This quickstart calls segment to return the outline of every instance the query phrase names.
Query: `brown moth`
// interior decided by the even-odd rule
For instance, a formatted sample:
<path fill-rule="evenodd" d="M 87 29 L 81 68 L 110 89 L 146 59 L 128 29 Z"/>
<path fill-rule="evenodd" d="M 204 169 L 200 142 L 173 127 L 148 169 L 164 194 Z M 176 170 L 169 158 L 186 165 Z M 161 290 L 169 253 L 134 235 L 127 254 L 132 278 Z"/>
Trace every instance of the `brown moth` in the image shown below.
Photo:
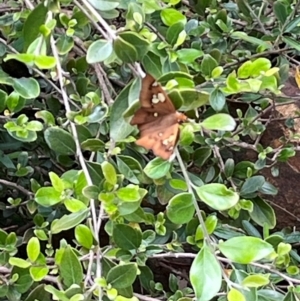
<path fill-rule="evenodd" d="M 132 125 L 137 125 L 140 132 L 140 137 L 136 142 L 136 144 L 147 149 L 151 149 L 155 155 L 167 161 L 173 153 L 179 138 L 179 124 L 187 120 L 187 117 L 182 113 L 177 112 L 172 102 L 163 89 L 155 80 L 151 75 L 147 74 L 142 80 L 142 86 L 140 94 L 140 103 L 141 107 L 135 113 L 130 123 Z"/>

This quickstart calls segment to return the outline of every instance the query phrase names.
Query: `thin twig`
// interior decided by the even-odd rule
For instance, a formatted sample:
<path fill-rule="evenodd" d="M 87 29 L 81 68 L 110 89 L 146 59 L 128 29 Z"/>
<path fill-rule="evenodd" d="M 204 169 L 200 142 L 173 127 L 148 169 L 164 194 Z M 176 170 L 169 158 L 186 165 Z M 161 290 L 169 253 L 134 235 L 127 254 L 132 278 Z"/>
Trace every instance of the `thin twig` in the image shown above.
<path fill-rule="evenodd" d="M 220 153 L 218 146 L 214 145 L 212 149 L 216 158 L 218 159 L 220 169 L 223 174 L 225 174 L 225 165 L 223 161 L 223 159 Z M 233 181 L 231 177 L 227 179 L 230 181 L 231 185 L 235 192 L 236 190 L 237 192 L 237 188 Z"/>
<path fill-rule="evenodd" d="M 104 99 L 106 100 L 107 105 L 111 106 L 113 103 L 113 99 L 112 99 L 110 94 L 105 83 L 104 77 L 102 73 L 100 68 L 100 64 L 94 64 L 94 68 L 100 85 L 102 89 L 104 95 Z"/>
<path fill-rule="evenodd" d="M 295 279 L 288 276 L 268 265 L 255 262 L 252 262 L 247 264 L 253 266 L 258 267 L 271 272 L 277 275 L 278 275 L 287 281 L 291 283 L 300 284 L 300 279 Z M 170 253 L 159 254 L 155 254 L 150 257 L 153 258 L 167 258 L 171 257 L 176 258 L 194 258 L 198 255 L 197 254 L 191 253 L 174 253 L 168 252 Z M 216 256 L 219 261 L 232 265 L 233 263 L 232 261 L 226 258 L 220 256 Z"/>
<path fill-rule="evenodd" d="M 265 35 L 268 35 L 269 33 L 265 28 L 259 17 L 256 15 L 252 9 L 252 8 L 247 1 L 243 1 L 244 5 L 248 8 L 253 18 L 256 19 L 257 22 L 261 29 Z M 263 1 L 262 4 L 263 5 L 264 5 Z"/>
<path fill-rule="evenodd" d="M 248 56 L 240 60 L 230 63 L 225 64 L 223 67 L 225 69 L 241 64 L 249 60 L 251 60 L 253 59 L 267 56 L 271 54 L 278 54 L 284 52 L 289 52 L 294 50 L 290 48 L 282 48 L 284 49 L 272 50 L 266 51 L 261 53 L 253 54 L 255 55 Z"/>
<path fill-rule="evenodd" d="M 94 8 L 87 0 L 81 0 L 82 3 L 86 6 L 89 11 L 99 22 L 105 30 L 109 37 L 114 40 L 118 38 L 117 37 L 114 30 L 110 27 L 102 17 Z M 80 5 L 77 0 L 73 0 L 73 1 L 77 6 L 78 4 Z"/>
<path fill-rule="evenodd" d="M 3 184 L 7 186 L 12 187 L 18 190 L 24 194 L 30 197 L 33 197 L 34 195 L 34 194 L 23 187 L 13 182 L 8 181 L 6 180 L 0 179 L 0 184 Z"/>
<path fill-rule="evenodd" d="M 199 222 L 202 227 L 203 232 L 206 243 L 211 253 L 216 259 L 216 260 L 220 266 L 221 271 L 223 278 L 226 282 L 229 287 L 235 287 L 239 289 L 241 288 L 239 284 L 234 283 L 230 280 L 226 274 L 222 265 L 217 258 L 213 247 L 211 238 L 208 232 L 198 204 L 193 190 L 192 185 L 182 159 L 180 155 L 177 146 L 175 150 L 176 157 L 179 163 L 182 172 L 186 183 L 188 187 L 188 192 L 191 193 L 196 212 Z"/>
<path fill-rule="evenodd" d="M 55 41 L 53 36 L 51 36 L 50 41 L 52 52 L 56 59 L 57 67 L 57 73 L 64 102 L 66 113 L 70 113 L 71 110 L 66 91 L 65 92 L 64 85 L 63 72 L 62 67 L 60 63 L 60 59 L 56 48 Z M 70 122 L 71 131 L 76 145 L 76 149 L 80 164 L 89 186 L 93 186 L 93 183 L 90 175 L 84 158 L 82 153 L 77 131 L 75 124 L 72 122 Z M 97 216 L 95 204 L 95 200 L 91 198 L 90 203 L 90 208 L 92 216 L 92 222 L 93 226 L 94 238 L 98 244 L 98 248 L 97 255 L 98 255 L 100 251 L 100 245 L 97 226 Z M 101 277 L 102 273 L 102 267 L 101 269 L 100 258 L 96 265 L 97 269 L 97 277 Z M 102 297 L 102 289 L 99 286 L 100 293 L 98 298 Z M 103 210 L 103 206 L 101 206 L 100 215 Z"/>
<path fill-rule="evenodd" d="M 80 4 L 77 0 L 73 0 L 73 1 L 80 9 L 86 16 L 91 22 L 98 32 L 100 32 L 105 39 L 108 39 L 108 36 L 104 30 L 99 26 L 91 16 L 89 12 L 85 9 L 85 7 Z"/>

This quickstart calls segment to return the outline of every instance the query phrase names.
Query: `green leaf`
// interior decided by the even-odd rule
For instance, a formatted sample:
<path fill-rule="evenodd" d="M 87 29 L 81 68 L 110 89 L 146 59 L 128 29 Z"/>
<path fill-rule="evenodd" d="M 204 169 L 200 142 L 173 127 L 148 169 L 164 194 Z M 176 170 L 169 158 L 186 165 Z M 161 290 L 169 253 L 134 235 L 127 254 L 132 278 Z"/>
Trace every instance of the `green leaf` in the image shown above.
<path fill-rule="evenodd" d="M 69 229 L 73 228 L 79 224 L 88 217 L 89 213 L 90 213 L 89 209 L 88 209 L 73 213 L 72 213 L 68 215 L 63 215 L 60 219 L 56 220 L 53 221 L 51 225 L 51 232 L 52 234 L 56 234 Z"/>
<path fill-rule="evenodd" d="M 6 92 L 0 89 L 0 112 L 3 112 L 6 107 L 6 104 L 8 96 Z"/>
<path fill-rule="evenodd" d="M 222 274 L 220 265 L 215 256 L 211 252 L 210 248 L 208 246 L 204 245 L 193 261 L 190 271 L 190 280 L 196 296 L 197 301 L 208 301 L 212 299 L 219 291 L 221 287 L 222 278 Z"/>
<path fill-rule="evenodd" d="M 284 32 L 284 33 L 288 33 L 290 32 L 299 25 L 300 21 L 300 16 L 293 18 L 286 26 Z"/>
<path fill-rule="evenodd" d="M 225 163 L 224 169 L 224 173 L 227 178 L 233 177 L 232 176 L 234 171 L 235 165 L 234 160 L 232 158 L 228 158 Z"/>
<path fill-rule="evenodd" d="M 273 229 L 276 225 L 276 218 L 274 210 L 267 202 L 262 199 L 258 197 L 252 200 L 253 205 L 253 209 L 249 214 L 252 220 L 259 225 L 263 227 L 265 224 L 270 228 L 268 229 Z"/>
<path fill-rule="evenodd" d="M 27 255 L 28 257 L 31 262 L 35 262 L 37 259 L 40 253 L 40 243 L 37 237 L 33 237 L 28 241 L 27 246 Z"/>
<path fill-rule="evenodd" d="M 101 11 L 108 11 L 112 10 L 117 7 L 118 7 L 119 3 L 120 2 L 108 0 L 89 0 L 90 3 L 97 9 Z"/>
<path fill-rule="evenodd" d="M 290 37 L 284 36 L 283 35 L 282 39 L 289 47 L 293 48 L 298 51 L 300 51 L 300 42 L 299 44 L 298 40 L 296 40 Z"/>
<path fill-rule="evenodd" d="M 126 179 L 134 184 L 139 184 L 138 175 L 140 173 L 142 173 L 142 168 L 140 164 L 137 160 L 133 158 L 128 156 L 124 156 L 120 155 L 121 156 L 117 156 L 117 164 L 119 172 L 123 175 Z"/>
<path fill-rule="evenodd" d="M 204 128 L 211 130 L 231 131 L 232 131 L 235 129 L 236 125 L 236 123 L 233 117 L 227 114 L 223 113 L 219 113 L 211 116 L 205 119 L 201 124 Z"/>
<path fill-rule="evenodd" d="M 272 66 L 271 61 L 265 58 L 259 58 L 255 60 L 254 60 L 251 65 L 250 72 L 250 76 L 255 77 L 259 76 L 262 72 L 265 72 L 269 70 Z"/>
<path fill-rule="evenodd" d="M 134 127 L 131 126 L 128 121 L 123 118 L 123 114 L 128 108 L 130 99 L 129 98 L 131 89 L 134 85 L 129 84 L 119 93 L 113 104 L 111 108 L 110 119 L 110 137 L 115 141 L 119 141 L 125 138 L 133 131 Z M 140 88 L 140 85 L 138 85 L 136 93 L 135 99 L 137 99 Z"/>
<path fill-rule="evenodd" d="M 141 198 L 139 192 L 139 186 L 130 184 L 126 187 L 123 187 L 117 190 L 116 193 L 117 197 L 123 201 L 126 202 L 135 202 L 139 200 Z"/>
<path fill-rule="evenodd" d="M 178 38 L 175 45 L 174 44 L 174 48 L 176 48 L 183 44 L 185 41 L 187 34 L 185 30 L 183 30 L 179 33 Z"/>
<path fill-rule="evenodd" d="M 215 68 L 214 69 L 212 72 L 212 78 L 217 78 L 221 76 L 224 70 L 223 67 L 219 66 Z"/>
<path fill-rule="evenodd" d="M 180 190 L 186 191 L 187 189 L 187 185 L 185 181 L 178 179 L 171 179 L 169 182 L 170 186 L 175 189 Z"/>
<path fill-rule="evenodd" d="M 183 146 L 187 146 L 192 144 L 194 140 L 195 136 L 194 133 L 194 129 L 192 125 L 193 124 L 185 124 L 183 127 L 183 128 L 180 133 L 180 144 Z"/>
<path fill-rule="evenodd" d="M 275 14 L 275 15 L 281 24 L 281 25 L 285 24 L 286 21 L 288 17 L 287 6 L 282 3 L 284 2 L 280 1 L 276 1 L 273 5 L 273 10 Z"/>
<path fill-rule="evenodd" d="M 209 101 L 209 94 L 205 92 L 199 92 L 197 91 L 193 88 L 181 88 L 180 90 L 178 89 L 174 89 L 169 93 L 169 97 L 171 98 L 174 105 L 178 108 L 180 107 L 182 111 L 187 111 L 197 109 L 202 106 L 208 103 Z"/>
<path fill-rule="evenodd" d="M 129 43 L 134 46 L 135 50 L 136 50 L 138 55 L 138 59 L 140 60 L 145 56 L 149 49 L 150 44 L 149 41 L 141 37 L 141 36 L 134 32 L 123 32 L 118 35 L 123 39 L 123 40 Z"/>
<path fill-rule="evenodd" d="M 171 166 L 171 163 L 168 161 L 166 161 L 158 157 L 148 163 L 144 169 L 145 174 L 150 178 L 153 179 L 158 179 L 163 177 L 168 173 Z"/>
<path fill-rule="evenodd" d="M 265 89 L 270 91 L 276 94 L 280 93 L 279 88 L 278 90 L 278 85 L 277 80 L 275 76 L 263 76 L 261 80 L 261 84 L 260 89 L 261 91 L 265 90 Z M 251 87 L 251 84 L 250 85 Z"/>
<path fill-rule="evenodd" d="M 191 5 L 193 5 L 193 7 L 198 14 L 202 17 L 205 17 L 205 12 L 207 7 L 208 8 L 210 6 L 211 2 L 211 0 L 203 0 L 199 1 L 195 1 L 191 2 L 190 6 Z"/>
<path fill-rule="evenodd" d="M 41 35 L 39 35 L 29 46 L 27 49 L 27 54 L 31 54 L 35 56 L 36 54 L 39 55 L 46 55 L 47 53 L 47 48 L 44 37 Z M 45 24 L 40 27 L 40 31 L 42 35 L 43 33 L 43 29 L 45 28 Z M 48 31 L 47 34 L 49 35 L 51 31 L 47 30 Z M 31 63 L 30 65 L 32 65 Z"/>
<path fill-rule="evenodd" d="M 150 282 L 154 280 L 154 278 L 152 270 L 147 266 L 139 266 L 139 269 L 141 272 L 138 276 L 142 286 L 143 287 L 148 290 L 150 290 L 151 289 Z"/>
<path fill-rule="evenodd" d="M 194 160 L 195 164 L 199 167 L 203 166 L 208 159 L 211 155 L 212 153 L 212 149 L 209 147 L 201 147 L 197 149 L 196 149 L 194 153 Z"/>
<path fill-rule="evenodd" d="M 50 149 L 59 154 L 64 155 L 74 155 L 76 152 L 76 147 L 75 142 L 71 134 L 61 128 L 57 127 L 51 127 L 47 129 L 46 129 L 44 133 L 45 140 L 48 145 Z"/>
<path fill-rule="evenodd" d="M 277 250 L 277 254 L 280 256 L 284 256 L 289 254 L 290 253 L 292 248 L 291 244 L 286 244 L 282 242 L 281 241 L 278 245 Z"/>
<path fill-rule="evenodd" d="M 58 175 L 53 172 L 49 172 L 49 177 L 52 185 L 55 190 L 61 193 L 65 188 L 64 183 L 59 177 Z"/>
<path fill-rule="evenodd" d="M 46 291 L 45 290 L 45 283 L 37 285 L 35 287 L 30 289 L 30 292 L 24 300 L 25 301 L 31 301 L 43 299 L 43 301 L 50 301 L 52 300 L 49 293 Z"/>
<path fill-rule="evenodd" d="M 249 8 L 246 6 L 245 1 L 245 0 L 236 0 L 237 5 L 239 10 L 241 11 L 244 16 L 251 18 L 251 14 Z"/>
<path fill-rule="evenodd" d="M 183 23 L 181 22 L 177 22 L 169 27 L 166 34 L 166 40 L 170 45 L 174 46 L 176 44 L 179 34 L 183 31 L 185 27 Z"/>
<path fill-rule="evenodd" d="M 206 76 L 211 77 L 213 69 L 214 70 L 217 66 L 218 68 L 218 63 L 211 55 L 207 54 L 206 53 L 203 57 L 201 64 L 201 72 Z"/>
<path fill-rule="evenodd" d="M 40 188 L 39 188 L 35 195 L 35 201 L 39 204 L 45 207 L 49 207 L 58 204 L 60 201 L 61 203 L 61 192 L 56 190 L 52 187 L 42 187 Z"/>
<path fill-rule="evenodd" d="M 60 274 L 64 283 L 67 287 L 69 287 L 74 284 L 80 285 L 83 279 L 83 271 L 82 266 L 78 258 L 75 253 L 70 246 L 67 246 L 62 255 L 59 266 Z"/>
<path fill-rule="evenodd" d="M 19 94 L 15 92 L 11 92 L 7 98 L 7 107 L 11 112 L 15 112 L 16 107 L 18 107 L 20 100 L 21 102 L 23 98 L 21 98 Z M 22 115 L 24 115 L 23 113 Z"/>
<path fill-rule="evenodd" d="M 242 79 L 246 79 L 246 78 L 250 77 L 251 72 L 252 68 L 252 61 L 247 61 L 243 63 L 238 69 L 238 78 Z"/>
<path fill-rule="evenodd" d="M 132 285 L 136 278 L 137 274 L 137 269 L 136 264 L 132 263 L 129 263 L 117 266 L 116 266 L 110 269 L 107 275 L 106 279 L 107 283 L 111 285 L 113 288 L 120 289 L 126 288 Z"/>
<path fill-rule="evenodd" d="M 230 301 L 247 301 L 245 297 L 241 292 L 234 288 L 231 288 L 227 295 L 227 300 Z"/>
<path fill-rule="evenodd" d="M 210 104 L 215 111 L 217 112 L 222 110 L 225 105 L 226 101 L 225 96 L 222 91 L 221 91 L 217 88 L 210 93 L 210 95 L 209 100 Z"/>
<path fill-rule="evenodd" d="M 183 48 L 177 51 L 176 52 L 176 53 L 178 57 L 178 61 L 182 63 L 183 64 L 191 64 L 196 61 L 196 59 L 202 56 L 203 56 L 203 51 L 197 49 L 189 48 Z"/>
<path fill-rule="evenodd" d="M 88 207 L 81 201 L 76 199 L 75 199 L 71 197 L 70 198 L 64 199 L 64 204 L 68 211 L 73 213 L 84 210 Z"/>
<path fill-rule="evenodd" d="M 224 242 L 219 243 L 219 248 L 222 253 L 229 259 L 234 262 L 244 264 L 248 264 L 254 261 L 257 261 L 262 259 L 274 252 L 272 245 L 260 239 L 255 237 L 250 237 L 243 236 L 231 238 Z"/>
<path fill-rule="evenodd" d="M 25 52 L 26 51 L 29 45 L 37 38 L 40 33 L 40 26 L 45 23 L 46 17 L 47 12 L 48 14 L 48 9 L 43 2 L 42 2 L 33 9 L 28 16 L 25 21 L 23 27 L 24 48 Z"/>
<path fill-rule="evenodd" d="M 74 41 L 72 37 L 65 35 L 60 35 L 56 42 L 57 52 L 58 50 L 59 55 L 64 55 L 70 52 L 74 45 Z"/>
<path fill-rule="evenodd" d="M 87 162 L 87 167 L 90 175 L 92 179 L 93 184 L 95 185 L 99 185 L 99 184 L 104 178 L 102 171 L 101 164 L 93 162 Z"/>
<path fill-rule="evenodd" d="M 41 122 L 33 120 L 34 121 L 29 121 L 26 125 L 26 129 L 30 131 L 42 131 L 43 129 L 43 124 Z"/>
<path fill-rule="evenodd" d="M 246 180 L 242 186 L 240 192 L 241 196 L 246 196 L 253 193 L 258 191 L 264 184 L 265 183 L 265 179 L 263 176 L 257 175 L 259 176 L 254 176 L 250 178 L 246 179 Z"/>
<path fill-rule="evenodd" d="M 167 8 L 162 10 L 160 15 L 162 20 L 165 25 L 170 26 L 178 22 L 183 22 L 185 25 L 186 23 L 186 17 L 180 12 L 179 11 L 172 8 Z"/>
<path fill-rule="evenodd" d="M 113 237 L 114 241 L 118 247 L 124 250 L 135 250 L 139 248 L 142 241 L 142 232 L 129 226 L 124 224 L 118 224 L 114 226 L 113 231 Z"/>
<path fill-rule="evenodd" d="M 22 53 L 18 54 L 7 54 L 4 60 L 3 61 L 5 62 L 12 59 L 19 60 L 17 61 L 22 62 L 26 64 L 33 64 L 35 56 L 34 54 Z"/>
<path fill-rule="evenodd" d="M 12 275 L 12 281 L 14 281 L 13 287 L 15 292 L 18 293 L 22 294 L 27 293 L 32 290 L 33 280 L 31 276 L 28 268 L 24 269 L 17 267 L 13 267 L 11 271 Z M 18 275 L 18 277 L 16 281 L 14 278 L 15 276 L 13 275 Z"/>
<path fill-rule="evenodd" d="M 39 111 L 35 113 L 35 117 L 38 118 L 42 119 L 45 123 L 47 125 L 51 126 L 55 125 L 55 121 L 54 117 L 50 112 L 45 110 L 40 110 L 42 111 Z"/>
<path fill-rule="evenodd" d="M 216 228 L 218 222 L 218 218 L 214 215 L 209 215 L 205 221 L 205 226 L 208 233 L 208 234 L 212 234 Z M 202 225 L 199 225 L 197 229 L 196 234 L 195 236 L 196 240 L 200 240 L 204 238 L 204 234 Z"/>
<path fill-rule="evenodd" d="M 196 191 L 201 200 L 208 205 L 213 208 L 221 211 L 226 210 L 234 206 L 238 203 L 239 199 L 239 195 L 235 192 L 227 188 L 224 184 L 212 183 L 211 184 L 207 184 L 196 188 Z"/>
<path fill-rule="evenodd" d="M 16 232 L 11 232 L 11 233 L 7 235 L 5 242 L 5 245 L 8 245 L 15 246 L 17 242 L 17 237 L 15 233 Z"/>
<path fill-rule="evenodd" d="M 162 67 L 161 58 L 153 52 L 149 51 L 144 57 L 142 61 L 142 63 L 144 67 L 146 72 L 150 74 L 155 78 L 159 78 L 162 74 Z"/>
<path fill-rule="evenodd" d="M 250 170 L 252 175 L 252 173 L 254 173 L 255 168 L 253 163 L 249 161 L 242 161 L 236 164 L 234 172 L 234 176 L 238 178 L 243 179 L 247 178 L 248 169 L 249 170 Z"/>
<path fill-rule="evenodd" d="M 89 64 L 92 64 L 105 61 L 113 52 L 113 46 L 112 41 L 109 40 L 109 41 L 101 39 L 96 41 L 95 41 L 89 46 L 86 59 Z"/>
<path fill-rule="evenodd" d="M 9 260 L 9 264 L 13 266 L 18 266 L 16 267 L 25 268 L 23 269 L 30 267 L 31 265 L 31 263 L 23 259 L 15 257 L 10 257 Z"/>
<path fill-rule="evenodd" d="M 92 232 L 89 227 L 88 227 L 85 225 L 77 225 L 75 229 L 75 237 L 79 244 L 84 247 L 84 248 L 89 249 L 92 247 L 93 243 L 93 237 Z"/>
<path fill-rule="evenodd" d="M 258 287 L 268 285 L 270 281 L 269 276 L 270 278 L 270 274 L 265 274 L 267 275 L 261 274 L 257 274 L 253 275 L 250 275 L 243 279 L 243 280 L 241 284 L 246 286 L 249 287 Z"/>
<path fill-rule="evenodd" d="M 44 289 L 48 292 L 50 293 L 54 296 L 56 300 L 65 301 L 69 301 L 70 299 L 65 296 L 65 292 L 58 290 L 53 286 L 51 285 L 45 285 Z"/>
<path fill-rule="evenodd" d="M 179 287 L 178 286 L 178 281 L 177 277 L 173 274 L 170 274 L 169 279 L 169 285 L 170 289 L 172 292 L 176 292 L 177 291 Z"/>
<path fill-rule="evenodd" d="M 247 33 L 238 31 L 236 31 L 230 34 L 233 39 L 242 40 L 249 42 L 249 43 L 261 46 L 266 49 L 270 49 L 272 46 L 272 44 L 259 39 L 249 35 Z"/>
<path fill-rule="evenodd" d="M 20 96 L 21 96 L 26 99 L 36 98 L 39 96 L 40 92 L 40 88 L 38 83 L 36 79 L 32 78 L 26 78 L 22 77 L 24 78 L 12 78 L 13 83 L 12 85 L 16 92 L 20 94 Z"/>
<path fill-rule="evenodd" d="M 44 279 L 45 275 L 46 277 L 49 271 L 49 268 L 46 266 L 36 266 L 38 267 L 33 266 L 31 267 L 30 268 L 30 274 L 33 280 L 37 282 L 38 282 Z"/>
<path fill-rule="evenodd" d="M 115 52 L 119 59 L 120 59 L 124 62 L 122 63 L 133 63 L 137 61 L 138 59 L 138 53 L 135 47 L 131 44 L 126 41 L 119 36 L 114 40 L 113 44 L 113 48 Z"/>
<path fill-rule="evenodd" d="M 171 220 L 170 221 L 176 224 L 184 224 L 189 222 L 192 218 L 195 212 L 195 210 L 193 200 L 193 196 L 189 193 L 181 193 L 176 195 L 170 200 L 166 210 L 167 217 Z"/>
<path fill-rule="evenodd" d="M 43 69 L 51 69 L 55 67 L 56 65 L 56 61 L 55 57 L 43 55 L 37 55 L 39 56 L 35 56 L 34 61 L 35 64 L 38 68 Z"/>
<path fill-rule="evenodd" d="M 104 151 L 105 149 L 105 144 L 102 140 L 98 139 L 88 139 L 81 143 L 81 146 L 84 150 L 88 150 L 94 152 L 100 151 Z"/>
<path fill-rule="evenodd" d="M 100 192 L 99 187 L 95 185 L 91 185 L 93 186 L 88 186 L 84 187 L 82 191 L 83 195 L 87 197 L 88 198 L 93 199 L 97 199 Z"/>
<path fill-rule="evenodd" d="M 106 161 L 104 161 L 101 165 L 103 173 L 104 176 L 107 182 L 114 186 L 116 185 L 117 181 L 117 175 L 114 166 L 110 163 Z"/>
<path fill-rule="evenodd" d="M 235 70 L 228 75 L 228 76 L 226 80 L 226 85 L 228 86 L 224 89 L 227 89 L 228 93 L 236 93 L 240 91 L 240 84 L 237 78 L 236 79 L 236 75 Z"/>

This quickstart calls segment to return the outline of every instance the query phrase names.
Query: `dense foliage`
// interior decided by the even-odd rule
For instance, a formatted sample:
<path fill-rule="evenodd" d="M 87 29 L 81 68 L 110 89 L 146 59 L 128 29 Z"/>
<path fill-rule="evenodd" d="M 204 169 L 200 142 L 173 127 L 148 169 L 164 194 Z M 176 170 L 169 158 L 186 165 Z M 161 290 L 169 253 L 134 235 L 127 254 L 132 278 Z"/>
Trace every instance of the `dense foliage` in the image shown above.
<path fill-rule="evenodd" d="M 276 195 L 277 189 L 263 176 L 263 170 L 270 169 L 274 176 L 280 176 L 277 162 L 286 162 L 295 155 L 297 148 L 292 142 L 298 137 L 291 130 L 276 148 L 260 142 L 272 120 L 277 105 L 292 101 L 280 91 L 298 61 L 300 26 L 299 1 L 291 0 L 264 1 L 170 0 L 76 0 L 14 1 L 0 0 L 0 110 L 1 114 L 0 151 L 0 300 L 158 300 L 227 300 L 232 301 L 255 300 L 297 300 L 299 296 L 299 256 L 291 243 L 297 242 L 299 234 L 283 231 L 275 232 L 276 216 L 266 197 Z M 128 123 L 138 106 L 142 74 L 150 73 L 165 87 L 176 108 L 188 116 L 190 120 L 182 125 L 179 144 L 173 161 L 164 161 L 134 143 L 139 131 Z M 253 160 L 248 159 L 246 149 L 256 153 Z M 285 121 L 286 128 L 294 126 L 292 117 Z"/>

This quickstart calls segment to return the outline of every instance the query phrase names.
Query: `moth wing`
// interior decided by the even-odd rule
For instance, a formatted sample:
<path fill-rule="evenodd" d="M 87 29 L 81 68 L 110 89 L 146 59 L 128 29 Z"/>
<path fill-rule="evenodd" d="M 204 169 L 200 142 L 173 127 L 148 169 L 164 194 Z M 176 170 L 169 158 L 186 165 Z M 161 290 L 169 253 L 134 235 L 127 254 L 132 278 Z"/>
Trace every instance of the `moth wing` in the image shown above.
<path fill-rule="evenodd" d="M 142 85 L 140 95 L 140 99 L 141 107 L 147 109 L 152 113 L 158 112 L 161 114 L 169 114 L 175 112 L 176 110 L 172 102 L 160 84 L 159 85 L 151 75 L 147 74 L 142 80 Z M 157 102 L 154 101 L 157 98 L 161 100 Z"/>
<path fill-rule="evenodd" d="M 151 122 L 156 120 L 156 117 L 154 116 L 154 112 L 152 112 L 149 110 L 145 108 L 139 108 L 135 113 L 133 117 L 130 122 L 131 125 L 137 125 L 151 123 Z"/>
<path fill-rule="evenodd" d="M 154 130 L 145 129 L 140 132 L 141 137 L 136 142 L 136 144 L 150 150 L 151 149 L 156 156 L 160 157 L 165 160 L 168 160 L 173 153 L 179 138 L 179 124 L 175 123 L 167 127 L 163 126 L 158 127 Z"/>

